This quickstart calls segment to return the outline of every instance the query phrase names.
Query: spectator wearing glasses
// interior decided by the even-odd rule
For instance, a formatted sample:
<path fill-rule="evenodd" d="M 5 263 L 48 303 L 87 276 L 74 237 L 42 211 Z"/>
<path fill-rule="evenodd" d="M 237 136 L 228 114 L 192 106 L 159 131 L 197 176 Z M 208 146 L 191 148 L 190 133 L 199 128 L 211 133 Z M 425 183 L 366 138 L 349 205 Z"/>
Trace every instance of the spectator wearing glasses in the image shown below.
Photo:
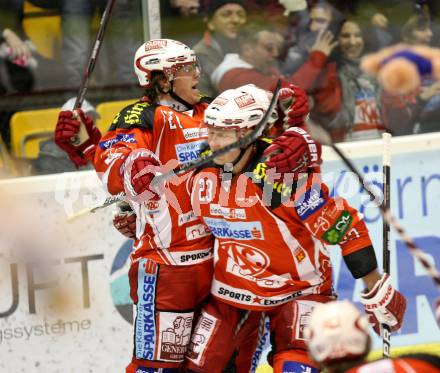
<path fill-rule="evenodd" d="M 211 75 L 224 58 L 225 54 L 230 53 L 234 53 L 238 51 L 237 36 L 239 30 L 246 22 L 247 14 L 241 0 L 214 0 L 209 3 L 206 10 L 207 15 L 205 19 L 206 26 L 206 30 L 203 37 L 193 48 L 202 66 L 202 71 L 199 84 L 200 91 L 210 96 L 214 97 L 217 92 L 211 81 Z"/>

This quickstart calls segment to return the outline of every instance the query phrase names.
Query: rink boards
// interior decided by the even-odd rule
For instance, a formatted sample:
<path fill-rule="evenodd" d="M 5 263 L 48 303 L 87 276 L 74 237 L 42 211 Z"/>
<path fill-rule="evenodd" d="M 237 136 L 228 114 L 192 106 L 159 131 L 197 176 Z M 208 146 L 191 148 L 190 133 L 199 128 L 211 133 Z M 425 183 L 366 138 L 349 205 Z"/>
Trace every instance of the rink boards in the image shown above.
<path fill-rule="evenodd" d="M 66 223 L 66 217 L 74 212 L 103 200 L 105 195 L 94 172 L 83 172 L 0 181 L 0 371 L 61 372 L 122 372 L 132 353 L 132 309 L 128 295 L 127 273 L 130 244 L 111 225 L 111 208 L 101 210 L 71 223 Z M 391 203 L 393 212 L 416 242 L 439 267 L 440 236 L 438 225 L 440 218 L 440 134 L 399 137 L 392 142 Z M 393 350 L 427 348 L 440 353 L 440 332 L 434 318 L 433 302 L 440 295 L 422 268 L 415 262 L 398 236 L 392 230 L 391 239 L 391 273 L 394 285 L 408 297 L 408 311 L 402 332 L 392 336 Z M 333 193 L 347 197 L 356 208 L 363 213 L 372 235 L 379 262 L 382 260 L 382 222 L 377 208 L 371 205 L 355 179 L 329 149 L 324 150 L 323 176 Z M 345 144 L 341 146 L 372 183 L 380 184 L 382 176 L 381 167 L 381 140 Z M 362 283 L 354 283 L 340 256 L 338 247 L 333 247 L 331 252 L 334 269 L 335 285 L 340 297 L 358 301 Z M 24 263 L 51 258 L 51 265 L 29 266 Z M 376 338 L 373 346 L 380 349 L 380 340 Z"/>

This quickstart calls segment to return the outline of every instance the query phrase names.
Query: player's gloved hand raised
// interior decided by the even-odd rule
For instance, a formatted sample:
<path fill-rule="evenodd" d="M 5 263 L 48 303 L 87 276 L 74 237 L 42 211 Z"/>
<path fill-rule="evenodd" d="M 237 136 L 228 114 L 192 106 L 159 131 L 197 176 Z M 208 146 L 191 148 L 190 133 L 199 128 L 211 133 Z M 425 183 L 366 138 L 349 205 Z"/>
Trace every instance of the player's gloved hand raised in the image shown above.
<path fill-rule="evenodd" d="M 124 180 L 126 187 L 128 187 L 129 195 L 134 196 L 142 194 L 142 199 L 146 201 L 149 200 L 158 201 L 163 191 L 162 185 L 155 185 L 152 183 L 153 179 L 161 173 L 161 163 L 155 154 L 146 149 L 140 149 L 135 152 L 137 153 L 132 152 L 126 161 Z"/>
<path fill-rule="evenodd" d="M 113 220 L 113 224 L 116 229 L 123 235 L 130 239 L 136 239 L 136 216 L 134 212 L 128 204 L 124 202 L 118 203 L 118 210 L 114 213 Z"/>
<path fill-rule="evenodd" d="M 266 164 L 269 169 L 274 168 L 277 173 L 291 173 L 298 174 L 304 172 L 309 168 L 318 166 L 320 162 L 322 149 L 320 144 L 315 142 L 307 132 L 301 128 L 297 127 L 291 127 L 274 140 L 272 144 L 265 150 L 264 155 L 267 159 Z"/>
<path fill-rule="evenodd" d="M 284 119 L 284 128 L 288 128 L 294 126 L 301 126 L 304 122 L 307 115 L 309 114 L 310 110 L 308 98 L 306 92 L 301 88 L 290 83 L 286 83 L 280 90 L 278 98 L 278 103 L 279 117 Z"/>
<path fill-rule="evenodd" d="M 74 112 L 69 110 L 60 112 L 55 130 L 54 139 L 55 143 L 63 150 L 65 151 L 76 167 L 85 166 L 91 158 L 93 158 L 95 148 L 101 138 L 101 134 L 98 128 L 95 127 L 93 119 L 86 115 L 81 109 L 78 109 Z M 86 141 L 79 145 L 75 145 L 76 138 L 79 134 L 81 123 L 83 123 L 89 137 Z"/>
<path fill-rule="evenodd" d="M 389 325 L 392 331 L 396 331 L 400 329 L 406 309 L 406 299 L 402 294 L 392 287 L 390 276 L 385 273 L 382 277 L 368 293 L 361 293 L 361 302 L 364 306 L 365 310 L 369 317 L 369 321 L 372 325 L 375 332 L 380 336 L 380 324 L 385 324 Z"/>

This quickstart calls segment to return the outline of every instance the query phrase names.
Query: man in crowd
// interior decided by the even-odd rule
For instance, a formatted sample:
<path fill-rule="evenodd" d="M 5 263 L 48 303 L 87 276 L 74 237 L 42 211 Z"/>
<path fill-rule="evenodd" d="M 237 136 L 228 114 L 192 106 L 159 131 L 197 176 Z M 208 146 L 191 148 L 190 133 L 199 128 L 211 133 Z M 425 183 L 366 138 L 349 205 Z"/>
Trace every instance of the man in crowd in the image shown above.
<path fill-rule="evenodd" d="M 193 48 L 201 63 L 202 69 L 199 87 L 200 91 L 207 95 L 214 97 L 218 90 L 211 84 L 211 75 L 224 58 L 225 54 L 230 53 L 236 53 L 238 49 L 237 40 L 237 35 L 240 28 L 245 24 L 247 14 L 245 9 L 241 0 L 217 0 L 210 1 L 207 7 L 207 11 L 206 24 L 207 28 L 203 37 Z"/>
<path fill-rule="evenodd" d="M 223 61 L 213 73 L 211 77 L 213 84 L 217 86 L 220 92 L 246 84 L 252 83 L 265 90 L 272 90 L 281 76 L 285 82 L 293 83 L 305 90 L 311 99 L 312 105 L 312 113 L 331 118 L 341 109 L 340 93 L 341 89 L 337 76 L 335 63 L 328 64 L 328 56 L 336 45 L 333 35 L 327 30 L 319 33 L 317 39 L 306 60 L 292 75 L 282 77 L 276 66 L 276 60 L 282 40 L 281 36 L 268 27 L 253 24 L 249 24 L 240 31 L 238 38 L 239 48 L 239 54 L 227 54 Z"/>

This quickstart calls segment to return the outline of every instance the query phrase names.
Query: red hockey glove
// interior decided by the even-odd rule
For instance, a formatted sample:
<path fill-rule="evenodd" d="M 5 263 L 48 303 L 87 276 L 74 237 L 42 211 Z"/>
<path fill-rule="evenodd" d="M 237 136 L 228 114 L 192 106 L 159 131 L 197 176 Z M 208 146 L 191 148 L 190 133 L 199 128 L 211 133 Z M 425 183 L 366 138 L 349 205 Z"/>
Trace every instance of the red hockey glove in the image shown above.
<path fill-rule="evenodd" d="M 101 137 L 101 133 L 95 126 L 92 118 L 84 114 L 81 109 L 77 109 L 76 112 L 79 118 L 78 120 L 73 111 L 61 111 L 59 115 L 55 130 L 55 142 L 61 149 L 65 151 L 76 167 L 84 166 L 93 158 L 95 149 Z M 79 145 L 74 145 L 75 140 L 79 133 L 81 122 L 84 124 L 89 138 L 83 143 Z"/>
<path fill-rule="evenodd" d="M 297 127 L 291 127 L 280 136 L 274 140 L 272 144 L 265 150 L 264 155 L 269 159 L 265 162 L 269 169 L 271 168 L 275 168 L 277 173 L 293 173 L 298 174 L 306 171 L 308 168 L 318 166 L 320 162 L 322 149 L 320 144 L 315 142 L 307 132 L 301 128 Z"/>
<path fill-rule="evenodd" d="M 390 276 L 385 273 L 379 281 L 375 285 L 371 291 L 367 293 L 361 293 L 361 302 L 364 306 L 365 310 L 369 317 L 369 321 L 372 325 L 375 332 L 380 336 L 380 324 L 385 324 L 389 325 L 392 331 L 396 331 L 400 329 L 406 309 L 406 298 L 399 292 L 392 287 Z"/>
<path fill-rule="evenodd" d="M 279 116 L 284 119 L 284 125 L 286 129 L 293 126 L 299 126 L 303 124 L 306 117 L 309 113 L 310 109 L 307 95 L 305 91 L 299 87 L 290 83 L 281 88 L 280 91 L 278 101 L 278 108 L 281 112 Z"/>
<path fill-rule="evenodd" d="M 163 191 L 160 186 L 153 187 L 152 182 L 156 175 L 161 174 L 161 165 L 155 154 L 146 149 L 139 149 L 137 153 L 129 156 L 126 162 L 127 167 L 132 171 L 123 179 L 125 180 L 129 179 L 129 183 L 128 187 L 130 192 L 133 196 L 147 192 L 149 192 L 142 196 L 143 200 L 149 200 L 158 201 Z"/>
<path fill-rule="evenodd" d="M 136 216 L 134 212 L 127 203 L 121 203 L 118 207 L 118 211 L 114 214 L 113 219 L 113 224 L 116 229 L 123 235 L 130 239 L 136 239 Z"/>

